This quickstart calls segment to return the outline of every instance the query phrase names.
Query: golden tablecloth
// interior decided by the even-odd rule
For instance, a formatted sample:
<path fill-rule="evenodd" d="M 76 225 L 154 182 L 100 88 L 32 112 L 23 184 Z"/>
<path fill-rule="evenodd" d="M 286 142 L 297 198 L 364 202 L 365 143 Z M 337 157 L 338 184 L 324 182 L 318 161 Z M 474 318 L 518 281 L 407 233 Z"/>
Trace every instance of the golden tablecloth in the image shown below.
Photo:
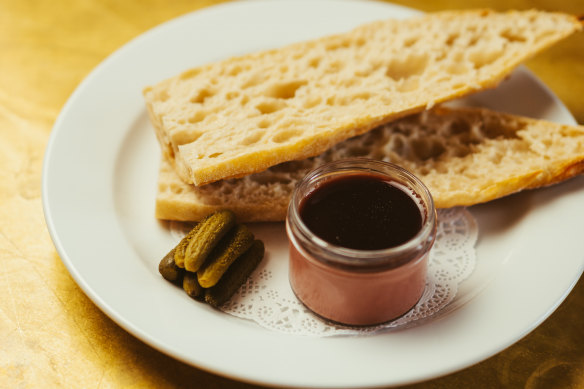
<path fill-rule="evenodd" d="M 45 224 L 40 197 L 42 158 L 53 123 L 66 100 L 80 81 L 106 56 L 137 35 L 167 19 L 220 2 L 214 1 L 62 0 L 0 0 L 0 388 L 74 387 L 79 388 L 143 388 L 182 387 L 205 388 L 250 388 L 255 386 L 216 376 L 179 362 L 151 348 L 127 333 L 108 318 L 86 297 L 67 272 L 51 241 Z M 584 280 L 581 279 L 566 300 L 550 318 L 518 343 L 483 362 L 454 374 L 412 386 L 416 388 L 445 388 L 460 387 L 491 388 L 500 387 L 553 388 L 584 387 Z M 584 124 L 584 32 L 564 41 L 528 62 L 528 66 L 562 99 L 579 122 Z M 450 8 L 490 7 L 501 10 L 512 8 L 523 9 L 532 7 L 584 14 L 584 3 L 579 0 L 400 0 L 402 4 L 428 11 Z"/>

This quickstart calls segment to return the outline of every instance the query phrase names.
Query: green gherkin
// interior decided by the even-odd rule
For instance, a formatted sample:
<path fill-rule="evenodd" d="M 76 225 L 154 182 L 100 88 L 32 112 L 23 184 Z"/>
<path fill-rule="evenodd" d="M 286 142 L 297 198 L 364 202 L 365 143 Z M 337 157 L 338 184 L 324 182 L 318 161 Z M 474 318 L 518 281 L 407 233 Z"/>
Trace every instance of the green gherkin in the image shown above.
<path fill-rule="evenodd" d="M 159 273 L 167 280 L 183 287 L 184 291 L 192 298 L 200 301 L 204 301 L 217 308 L 229 299 L 245 281 L 263 258 L 265 250 L 263 242 L 256 240 L 250 230 L 244 225 L 236 225 L 235 216 L 231 210 L 222 210 L 209 215 L 191 229 L 187 235 L 169 252 L 162 259 L 159 264 Z"/>
<path fill-rule="evenodd" d="M 265 250 L 263 242 L 259 240 L 255 240 L 247 251 L 233 262 L 217 283 L 217 284 L 210 288 L 205 290 L 205 301 L 209 304 L 215 307 L 219 307 L 224 303 L 231 298 L 231 297 L 246 280 L 247 278 L 262 260 L 264 256 Z"/>
<path fill-rule="evenodd" d="M 176 265 L 181 268 L 185 267 L 184 263 L 185 261 L 185 251 L 192 237 L 196 234 L 200 227 L 201 223 L 196 224 L 189 232 L 179 243 L 176 247 L 174 251 L 174 260 Z"/>
<path fill-rule="evenodd" d="M 182 283 L 182 278 L 185 270 L 177 266 L 174 259 L 174 256 L 176 248 L 173 248 L 170 252 L 165 255 L 159 264 L 159 273 L 167 280 L 173 283 L 178 284 Z"/>
<path fill-rule="evenodd" d="M 228 235 L 224 237 L 213 251 L 208 259 L 197 271 L 199 284 L 205 288 L 209 288 L 215 285 L 233 262 L 241 255 L 250 248 L 254 240 L 254 237 L 250 230 L 244 225 L 237 225 Z"/>
<path fill-rule="evenodd" d="M 185 272 L 183 279 L 183 283 L 182 283 L 184 291 L 192 298 L 201 301 L 204 299 L 205 291 L 198 282 L 196 274 L 191 272 Z"/>
<path fill-rule="evenodd" d="M 213 213 L 198 224 L 199 227 L 195 233 L 190 239 L 184 253 L 184 266 L 187 271 L 196 272 L 201 266 L 215 247 L 228 232 L 232 229 L 235 224 L 235 217 L 234 213 L 228 210 L 224 210 Z"/>

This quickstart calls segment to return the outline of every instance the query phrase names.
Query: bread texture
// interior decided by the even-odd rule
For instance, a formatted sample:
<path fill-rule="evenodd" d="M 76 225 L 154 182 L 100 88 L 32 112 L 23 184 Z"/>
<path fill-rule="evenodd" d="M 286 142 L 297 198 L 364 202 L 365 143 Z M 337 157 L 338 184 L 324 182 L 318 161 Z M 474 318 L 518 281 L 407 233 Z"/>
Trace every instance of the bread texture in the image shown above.
<path fill-rule="evenodd" d="M 397 118 L 431 107 L 435 104 L 496 85 L 522 61 L 581 28 L 580 21 L 569 15 L 531 10 L 500 13 L 488 10 L 440 12 L 403 20 L 386 20 L 363 25 L 349 32 L 237 57 L 191 69 L 143 90 L 146 104 L 164 155 L 185 182 L 200 186 L 217 180 L 256 173 L 283 162 L 315 156 L 346 139 L 363 133 Z"/>
<path fill-rule="evenodd" d="M 584 126 L 569 126 L 477 108 L 455 108 L 437 107 L 431 110 L 405 117 L 340 143 L 316 157 L 283 163 L 261 172 L 237 179 L 227 179 L 200 187 L 183 183 L 168 160 L 163 158 L 160 169 L 158 192 L 156 200 L 156 216 L 161 219 L 188 221 L 196 221 L 212 211 L 223 208 L 233 209 L 239 221 L 279 221 L 285 219 L 288 205 L 294 187 L 308 171 L 324 163 L 345 158 L 364 157 L 395 163 L 409 170 L 420 178 L 428 187 L 438 208 L 472 205 L 489 201 L 526 189 L 551 185 L 584 172 Z"/>

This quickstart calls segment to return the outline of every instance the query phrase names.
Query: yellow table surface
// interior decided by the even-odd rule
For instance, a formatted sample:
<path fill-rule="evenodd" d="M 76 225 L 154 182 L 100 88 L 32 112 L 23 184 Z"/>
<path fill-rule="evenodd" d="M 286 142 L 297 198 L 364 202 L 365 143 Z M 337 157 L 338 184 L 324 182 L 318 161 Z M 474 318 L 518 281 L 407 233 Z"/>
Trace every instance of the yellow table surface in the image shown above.
<path fill-rule="evenodd" d="M 44 220 L 41 201 L 41 173 L 44 150 L 55 119 L 74 88 L 104 58 L 125 43 L 153 26 L 182 14 L 215 4 L 220 1 L 108 0 L 0 0 L 0 388 L 7 388 L 147 388 L 182 387 L 203 388 L 252 388 L 256 386 L 216 376 L 179 362 L 151 348 L 127 333 L 106 316 L 87 298 L 68 273 L 52 244 Z M 413 386 L 417 388 L 444 388 L 463 387 L 486 388 L 584 388 L 584 281 L 580 280 L 564 302 L 546 321 L 519 342 L 498 354 L 474 366 L 453 374 Z M 526 63 L 565 103 L 581 125 L 584 121 L 584 32 L 569 38 Z M 536 8 L 584 14 L 584 3 L 580 0 L 400 0 L 402 4 L 428 11 L 450 8 L 492 7 L 498 10 Z"/>

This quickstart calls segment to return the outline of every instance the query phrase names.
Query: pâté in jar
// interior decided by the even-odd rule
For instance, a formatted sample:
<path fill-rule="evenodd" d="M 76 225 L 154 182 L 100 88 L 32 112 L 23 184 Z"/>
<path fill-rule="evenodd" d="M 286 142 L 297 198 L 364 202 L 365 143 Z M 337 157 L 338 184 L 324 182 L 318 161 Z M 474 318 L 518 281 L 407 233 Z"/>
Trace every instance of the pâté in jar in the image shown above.
<path fill-rule="evenodd" d="M 294 293 L 305 306 L 318 315 L 328 320 L 349 325 L 371 325 L 387 322 L 408 312 L 420 300 L 425 288 L 429 253 L 436 236 L 436 213 L 430 192 L 419 179 L 401 167 L 389 163 L 367 159 L 348 159 L 325 164 L 307 174 L 295 189 L 289 207 L 286 226 L 290 247 L 289 278 Z"/>

